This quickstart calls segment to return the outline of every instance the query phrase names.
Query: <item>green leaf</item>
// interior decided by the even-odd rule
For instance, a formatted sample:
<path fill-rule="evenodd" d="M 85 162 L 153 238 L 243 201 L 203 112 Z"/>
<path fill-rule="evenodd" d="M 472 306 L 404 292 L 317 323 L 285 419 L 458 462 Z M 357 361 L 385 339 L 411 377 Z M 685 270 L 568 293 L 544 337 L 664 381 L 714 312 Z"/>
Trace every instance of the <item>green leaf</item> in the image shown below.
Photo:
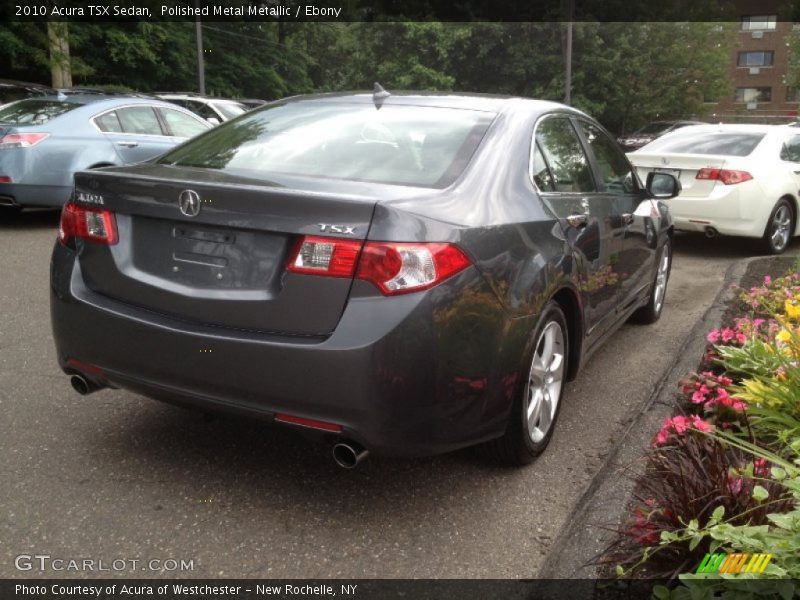
<path fill-rule="evenodd" d="M 725 511 L 724 506 L 718 506 L 713 512 L 711 518 L 711 522 L 717 523 L 721 521 L 724 516 Z"/>
<path fill-rule="evenodd" d="M 664 586 L 658 585 L 653 588 L 653 597 L 657 600 L 670 600 L 670 590 Z"/>
<path fill-rule="evenodd" d="M 761 502 L 765 500 L 769 497 L 769 493 L 763 486 L 757 485 L 753 488 L 752 497 L 757 501 Z"/>
<path fill-rule="evenodd" d="M 771 472 L 772 478 L 776 480 L 780 481 L 786 478 L 787 474 L 785 470 L 779 467 L 772 467 Z"/>

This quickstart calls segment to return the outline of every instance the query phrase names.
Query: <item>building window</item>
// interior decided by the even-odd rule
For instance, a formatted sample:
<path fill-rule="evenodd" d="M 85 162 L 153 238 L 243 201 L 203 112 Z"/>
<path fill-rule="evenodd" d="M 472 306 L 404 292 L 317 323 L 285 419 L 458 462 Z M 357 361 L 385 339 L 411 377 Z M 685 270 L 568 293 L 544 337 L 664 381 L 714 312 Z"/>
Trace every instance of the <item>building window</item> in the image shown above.
<path fill-rule="evenodd" d="M 754 88 L 746 87 L 741 87 L 736 89 L 735 101 L 738 102 L 750 103 L 757 102 L 771 102 L 771 87 L 765 87 Z"/>
<path fill-rule="evenodd" d="M 738 66 L 743 67 L 767 67 L 773 65 L 774 53 L 773 51 L 752 51 L 748 52 L 738 52 Z"/>
<path fill-rule="evenodd" d="M 742 31 L 752 31 L 775 30 L 777 25 L 777 15 L 755 15 L 751 16 L 746 16 L 742 18 Z"/>
<path fill-rule="evenodd" d="M 796 88 L 791 86 L 786 88 L 786 102 L 798 102 L 798 96 Z"/>

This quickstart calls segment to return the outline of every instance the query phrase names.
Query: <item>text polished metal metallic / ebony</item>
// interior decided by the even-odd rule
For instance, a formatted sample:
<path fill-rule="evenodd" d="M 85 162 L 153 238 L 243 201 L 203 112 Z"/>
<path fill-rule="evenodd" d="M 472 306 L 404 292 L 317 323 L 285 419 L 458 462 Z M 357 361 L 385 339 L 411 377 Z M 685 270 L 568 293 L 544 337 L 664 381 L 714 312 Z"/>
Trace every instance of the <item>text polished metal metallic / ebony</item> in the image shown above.
<path fill-rule="evenodd" d="M 145 164 L 76 174 L 73 200 L 65 208 L 51 266 L 52 322 L 59 363 L 83 394 L 112 385 L 173 403 L 250 415 L 327 437 L 340 464 L 353 467 L 370 452 L 394 455 L 432 454 L 484 442 L 499 457 L 512 463 L 529 463 L 549 443 L 567 381 L 577 375 L 582 361 L 616 328 L 632 316 L 650 323 L 660 316 L 671 262 L 671 219 L 661 200 L 678 194 L 679 184 L 668 174 L 653 176 L 646 191 L 612 138 L 591 117 L 565 106 L 536 100 L 460 95 L 393 95 L 350 94 L 301 97 L 273 103 L 224 124 Z M 81 193 L 102 196 L 103 206 L 83 201 Z M 582 410 L 592 414 L 592 398 L 585 398 Z"/>

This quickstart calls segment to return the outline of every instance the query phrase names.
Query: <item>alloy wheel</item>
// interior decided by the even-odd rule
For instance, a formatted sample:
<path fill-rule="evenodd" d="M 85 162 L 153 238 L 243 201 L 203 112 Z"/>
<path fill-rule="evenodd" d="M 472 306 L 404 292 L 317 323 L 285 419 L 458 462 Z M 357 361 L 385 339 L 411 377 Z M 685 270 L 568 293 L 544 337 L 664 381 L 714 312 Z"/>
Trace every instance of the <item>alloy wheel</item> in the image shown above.
<path fill-rule="evenodd" d="M 776 251 L 780 251 L 784 249 L 788 243 L 791 233 L 791 229 L 792 217 L 791 210 L 786 204 L 782 204 L 777 210 L 774 215 L 771 224 L 771 229 L 770 234 L 772 246 Z"/>
<path fill-rule="evenodd" d="M 529 436 L 534 443 L 539 443 L 546 437 L 554 421 L 561 395 L 564 377 L 565 365 L 564 350 L 565 352 L 564 333 L 558 322 L 550 321 L 543 329 L 537 341 L 529 376 L 526 392 L 526 413 Z"/>

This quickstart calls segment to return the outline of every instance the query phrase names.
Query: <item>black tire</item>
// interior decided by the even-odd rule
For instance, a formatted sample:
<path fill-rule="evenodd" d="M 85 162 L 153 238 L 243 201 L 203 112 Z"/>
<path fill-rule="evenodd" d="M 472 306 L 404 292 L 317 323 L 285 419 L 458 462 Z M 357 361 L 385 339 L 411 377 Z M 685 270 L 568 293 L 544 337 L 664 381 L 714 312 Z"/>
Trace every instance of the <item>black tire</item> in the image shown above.
<path fill-rule="evenodd" d="M 774 255 L 783 253 L 791 240 L 794 231 L 796 220 L 795 210 L 792 202 L 786 198 L 782 198 L 776 204 L 772 211 L 768 220 L 762 240 L 762 248 L 767 254 Z"/>
<path fill-rule="evenodd" d="M 562 402 L 568 367 L 569 347 L 568 329 L 563 311 L 557 303 L 550 301 L 545 306 L 528 344 L 520 377 L 505 434 L 501 437 L 485 444 L 484 448 L 490 456 L 504 463 L 517 466 L 529 464 L 544 451 L 552 436 Z M 550 363 L 544 371 L 534 368 L 538 363 L 542 366 L 545 352 L 546 338 L 552 335 L 553 350 Z M 560 378 L 556 389 L 553 382 L 548 383 L 547 374 L 553 375 L 549 369 L 555 365 L 556 354 L 560 354 L 560 361 L 558 369 Z M 539 417 L 533 417 L 533 427 L 528 417 L 531 396 L 538 397 Z M 547 397 L 550 403 L 555 399 L 555 407 L 547 413 Z M 546 418 L 550 419 L 544 432 L 537 425 L 544 426 Z M 531 385 L 534 380 L 542 382 L 539 386 Z M 543 373 L 541 378 L 536 376 L 537 370 Z M 556 329 L 560 335 L 560 344 L 556 333 Z M 555 391 L 556 398 L 549 397 Z"/>
<path fill-rule="evenodd" d="M 672 257 L 671 240 L 667 239 L 658 255 L 656 266 L 656 272 L 648 301 L 648 303 L 633 313 L 630 320 L 637 323 L 646 324 L 652 324 L 659 320 L 663 309 L 669 277 L 671 270 Z M 659 284 L 663 276 L 663 287 L 659 288 Z"/>

